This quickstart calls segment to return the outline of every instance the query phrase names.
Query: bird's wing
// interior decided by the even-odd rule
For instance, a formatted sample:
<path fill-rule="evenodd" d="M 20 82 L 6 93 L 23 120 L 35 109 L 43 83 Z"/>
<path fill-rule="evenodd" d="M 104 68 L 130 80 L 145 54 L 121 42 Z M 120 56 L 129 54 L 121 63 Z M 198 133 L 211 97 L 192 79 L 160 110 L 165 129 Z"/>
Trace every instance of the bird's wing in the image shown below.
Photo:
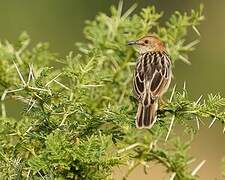
<path fill-rule="evenodd" d="M 139 56 L 137 62 L 135 71 L 134 75 L 133 84 L 133 88 L 134 94 L 137 100 L 141 100 L 140 99 L 142 96 L 144 92 L 144 71 L 142 69 L 142 56 Z"/>
<path fill-rule="evenodd" d="M 135 74 L 134 79 L 134 92 L 137 99 L 143 101 L 145 105 L 150 105 L 151 101 L 158 97 L 162 95 L 165 88 L 169 82 L 171 77 L 171 65 L 169 57 L 164 53 L 158 52 L 151 52 L 140 55 L 138 62 L 136 66 Z"/>

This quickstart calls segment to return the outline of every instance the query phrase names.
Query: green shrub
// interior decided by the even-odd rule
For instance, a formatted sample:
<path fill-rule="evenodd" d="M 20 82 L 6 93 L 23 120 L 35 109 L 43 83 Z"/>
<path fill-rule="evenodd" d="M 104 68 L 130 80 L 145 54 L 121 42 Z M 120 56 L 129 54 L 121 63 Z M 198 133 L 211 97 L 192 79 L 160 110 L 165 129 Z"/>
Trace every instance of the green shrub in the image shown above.
<path fill-rule="evenodd" d="M 176 12 L 165 22 L 165 26 L 161 26 L 157 23 L 163 12 L 157 12 L 153 6 L 146 7 L 137 14 L 131 14 L 137 5 L 130 7 L 125 13 L 122 13 L 122 1 L 117 8 L 112 6 L 110 16 L 100 12 L 93 21 L 87 21 L 84 33 L 88 43 L 77 43 L 77 53 L 70 52 L 66 58 L 60 59 L 55 54 L 50 52 L 46 43 L 40 43 L 32 48 L 28 47 L 31 40 L 26 33 L 22 33 L 15 45 L 5 41 L 0 44 L 0 84 L 2 116 L 0 120 L 0 176 L 4 179 L 111 179 L 113 168 L 128 163 L 130 168 L 124 178 L 125 180 L 135 167 L 141 164 L 147 168 L 147 163 L 155 161 L 164 166 L 174 179 L 195 179 L 197 175 L 188 168 L 188 163 L 192 158 L 187 156 L 187 152 L 196 127 L 190 126 L 191 122 L 203 117 L 207 117 L 224 122 L 225 114 L 219 110 L 225 103 L 225 99 L 217 95 L 210 95 L 204 101 L 200 99 L 194 102 L 189 101 L 185 87 L 180 93 L 174 87 L 165 103 L 158 112 L 158 121 L 151 130 L 140 130 L 135 127 L 135 119 L 136 105 L 132 95 L 131 83 L 136 54 L 134 50 L 126 45 L 127 41 L 141 36 L 153 31 L 166 42 L 170 54 L 174 63 L 181 60 L 189 63 L 187 53 L 193 50 L 198 40 L 187 43 L 185 40 L 187 36 L 188 28 L 193 29 L 197 32 L 196 39 L 199 33 L 196 28 L 203 19 L 202 6 L 198 10 L 187 13 Z M 182 142 L 172 130 L 171 118 L 174 125 L 181 124 L 185 131 L 191 134 L 188 142 Z M 21 118 L 13 118 L 7 111 L 7 101 L 19 101 L 18 108 L 21 112 Z M 56 61 L 61 66 L 51 67 Z"/>

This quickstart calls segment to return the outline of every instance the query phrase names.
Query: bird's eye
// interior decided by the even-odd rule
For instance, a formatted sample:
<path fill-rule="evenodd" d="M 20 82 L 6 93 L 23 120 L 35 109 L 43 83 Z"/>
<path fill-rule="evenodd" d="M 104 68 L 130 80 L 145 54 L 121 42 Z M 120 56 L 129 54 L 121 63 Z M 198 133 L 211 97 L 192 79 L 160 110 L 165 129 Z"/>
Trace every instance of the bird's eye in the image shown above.
<path fill-rule="evenodd" d="M 150 42 L 147 40 L 145 40 L 144 43 L 147 44 Z"/>

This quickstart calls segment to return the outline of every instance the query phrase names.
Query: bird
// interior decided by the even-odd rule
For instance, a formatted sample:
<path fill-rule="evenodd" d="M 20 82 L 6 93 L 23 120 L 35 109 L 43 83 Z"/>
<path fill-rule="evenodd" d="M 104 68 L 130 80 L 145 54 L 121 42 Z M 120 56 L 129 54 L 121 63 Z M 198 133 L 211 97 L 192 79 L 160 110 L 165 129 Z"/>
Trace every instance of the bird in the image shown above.
<path fill-rule="evenodd" d="M 165 43 L 161 39 L 154 35 L 147 35 L 136 40 L 128 41 L 128 45 L 135 45 L 138 52 L 138 57 L 136 63 L 133 80 L 133 88 L 134 96 L 138 103 L 138 106 L 136 116 L 136 127 L 140 129 L 145 128 L 149 129 L 152 128 L 157 119 L 157 114 L 158 104 L 164 93 L 168 90 L 171 80 L 172 74 L 171 59 L 167 52 Z"/>

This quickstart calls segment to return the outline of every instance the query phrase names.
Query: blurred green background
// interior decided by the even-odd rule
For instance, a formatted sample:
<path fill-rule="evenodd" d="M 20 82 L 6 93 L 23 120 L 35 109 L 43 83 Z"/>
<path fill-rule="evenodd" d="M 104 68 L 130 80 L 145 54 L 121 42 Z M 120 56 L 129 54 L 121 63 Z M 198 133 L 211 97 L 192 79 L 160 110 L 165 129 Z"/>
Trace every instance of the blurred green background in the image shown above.
<path fill-rule="evenodd" d="M 50 42 L 52 52 L 58 52 L 60 56 L 65 56 L 70 51 L 75 49 L 74 46 L 75 42 L 84 40 L 82 33 L 84 25 L 84 21 L 88 19 L 93 19 L 98 12 L 104 12 L 109 13 L 109 8 L 111 4 L 117 5 L 119 1 L 113 0 L 40 0 L 36 1 L 26 0 L 0 0 L 0 39 L 14 42 L 22 31 L 27 31 L 31 37 L 33 45 L 41 40 Z M 138 7 L 136 11 L 148 5 L 155 5 L 158 11 L 164 11 L 164 19 L 170 16 L 170 14 L 176 10 L 183 11 L 188 11 L 193 8 L 198 8 L 200 3 L 204 4 L 205 8 L 204 12 L 206 19 L 202 24 L 199 29 L 201 33 L 200 42 L 195 51 L 190 53 L 191 67 L 179 61 L 174 71 L 175 78 L 172 80 L 177 83 L 178 87 L 182 87 L 184 81 L 186 81 L 189 94 L 191 98 L 196 99 L 201 95 L 205 95 L 211 92 L 215 94 L 219 92 L 223 96 L 225 96 L 225 28 L 225 22 L 223 18 L 225 15 L 225 0 L 209 1 L 188 1 L 172 0 L 168 1 L 158 0 L 124 0 L 124 10 L 137 1 Z M 221 159 L 225 154 L 225 135 L 221 133 L 223 128 L 220 123 L 214 124 L 212 128 L 208 129 L 208 121 L 205 126 L 201 125 L 200 131 L 193 143 L 193 147 L 189 153 L 198 159 L 193 163 L 193 167 L 197 165 L 201 160 L 206 159 L 206 163 L 199 173 L 200 177 L 205 180 L 222 179 L 220 173 Z M 153 168 L 149 176 L 143 175 L 142 179 L 159 179 L 168 178 L 163 175 L 161 168 Z M 141 168 L 131 175 L 130 179 L 140 178 Z M 124 170 L 116 170 L 115 179 L 121 179 L 120 175 Z M 197 35 L 191 32 L 188 41 L 196 39 Z"/>

